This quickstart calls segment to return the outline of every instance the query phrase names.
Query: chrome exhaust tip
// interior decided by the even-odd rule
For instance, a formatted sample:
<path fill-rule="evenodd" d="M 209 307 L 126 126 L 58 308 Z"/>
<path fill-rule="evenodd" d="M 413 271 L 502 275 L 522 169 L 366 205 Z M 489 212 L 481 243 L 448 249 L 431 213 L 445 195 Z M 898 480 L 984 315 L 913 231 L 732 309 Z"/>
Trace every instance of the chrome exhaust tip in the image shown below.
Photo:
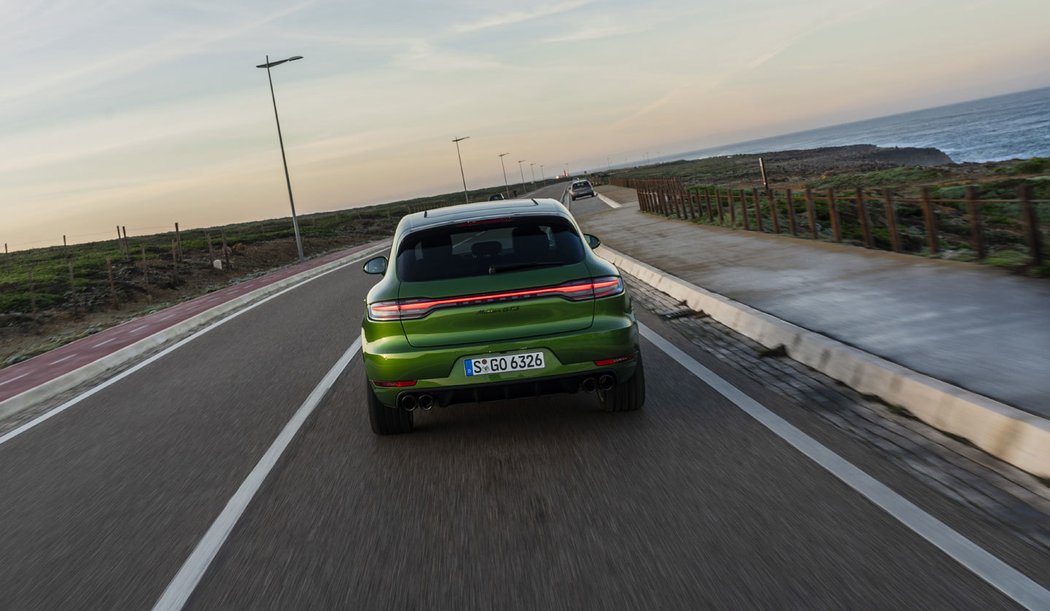
<path fill-rule="evenodd" d="M 400 407 L 408 411 L 413 411 L 417 406 L 417 400 L 415 396 L 410 394 L 402 395 L 399 401 Z"/>
<path fill-rule="evenodd" d="M 598 383 L 598 388 L 603 391 L 607 391 L 612 389 L 615 384 L 615 379 L 612 375 L 608 374 L 604 374 L 599 378 Z"/>
<path fill-rule="evenodd" d="M 588 377 L 583 380 L 580 384 L 580 390 L 587 392 L 593 392 L 596 390 L 598 385 L 596 380 L 592 377 Z"/>
<path fill-rule="evenodd" d="M 433 396 L 426 394 L 419 396 L 418 401 L 419 407 L 425 411 L 428 411 L 433 408 L 434 404 Z"/>

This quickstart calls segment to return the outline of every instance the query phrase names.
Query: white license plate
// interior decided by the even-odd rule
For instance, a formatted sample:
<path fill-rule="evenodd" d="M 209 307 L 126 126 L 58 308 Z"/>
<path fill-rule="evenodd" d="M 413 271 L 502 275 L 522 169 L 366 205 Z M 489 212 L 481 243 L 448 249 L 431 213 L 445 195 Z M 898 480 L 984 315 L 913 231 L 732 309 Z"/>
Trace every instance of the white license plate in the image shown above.
<path fill-rule="evenodd" d="M 468 377 L 482 375 L 540 369 L 545 368 L 544 352 L 534 352 L 521 354 L 488 356 L 465 359 L 465 372 Z"/>

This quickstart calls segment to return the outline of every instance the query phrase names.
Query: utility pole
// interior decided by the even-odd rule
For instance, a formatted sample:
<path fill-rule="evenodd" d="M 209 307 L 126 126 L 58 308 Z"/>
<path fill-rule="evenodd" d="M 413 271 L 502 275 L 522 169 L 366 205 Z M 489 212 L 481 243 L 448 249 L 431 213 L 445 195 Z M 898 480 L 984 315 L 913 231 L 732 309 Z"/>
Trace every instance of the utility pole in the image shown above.
<path fill-rule="evenodd" d="M 510 153 L 502 153 L 497 156 L 500 158 L 501 166 L 503 173 L 505 184 L 505 198 L 510 199 L 510 191 L 505 168 L 504 157 Z"/>
<path fill-rule="evenodd" d="M 523 194 L 524 194 L 525 189 L 524 176 L 523 172 L 522 165 L 526 160 L 518 160 L 519 166 L 519 170 L 521 177 L 521 182 Z"/>
<path fill-rule="evenodd" d="M 465 176 L 460 151 L 459 142 L 471 138 L 468 136 L 453 139 L 452 141 L 456 144 L 457 155 L 461 172 L 461 176 L 463 184 L 465 203 L 469 203 L 469 199 L 467 187 L 465 180 Z"/>

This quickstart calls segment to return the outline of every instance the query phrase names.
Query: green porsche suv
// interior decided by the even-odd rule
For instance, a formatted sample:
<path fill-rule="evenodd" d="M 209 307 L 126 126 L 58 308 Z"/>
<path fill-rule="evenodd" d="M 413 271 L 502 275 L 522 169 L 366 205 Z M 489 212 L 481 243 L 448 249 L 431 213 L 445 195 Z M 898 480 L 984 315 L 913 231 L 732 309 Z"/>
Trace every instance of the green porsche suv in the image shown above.
<path fill-rule="evenodd" d="M 638 410 L 644 402 L 644 380 L 637 325 L 629 297 L 617 268 L 593 254 L 599 239 L 582 233 L 566 208 L 551 198 L 460 205 L 406 215 L 396 229 L 390 256 L 373 257 L 363 265 L 365 272 L 384 276 L 368 293 L 362 331 L 362 351 L 367 380 L 367 402 L 373 432 L 383 435 L 411 432 L 414 411 L 457 404 L 575 392 L 596 393 L 601 406 L 608 411 Z"/>

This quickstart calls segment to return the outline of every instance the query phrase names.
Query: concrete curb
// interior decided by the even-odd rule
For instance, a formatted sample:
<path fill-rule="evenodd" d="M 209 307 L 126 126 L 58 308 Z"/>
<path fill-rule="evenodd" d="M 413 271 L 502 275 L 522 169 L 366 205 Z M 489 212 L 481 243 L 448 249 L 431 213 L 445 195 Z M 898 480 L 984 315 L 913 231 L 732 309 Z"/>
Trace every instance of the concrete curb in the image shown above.
<path fill-rule="evenodd" d="M 686 303 L 690 308 L 707 313 L 715 320 L 769 348 L 783 346 L 791 357 L 865 394 L 876 396 L 890 404 L 905 408 L 916 417 L 940 430 L 965 438 L 983 450 L 1019 468 L 1041 477 L 1050 477 L 1050 421 L 1018 409 L 903 367 L 699 287 L 603 245 L 598 250 L 598 254 L 625 272 Z"/>
<path fill-rule="evenodd" d="M 0 402 L 0 418 L 10 416 L 67 391 L 104 373 L 138 358 L 155 348 L 205 325 L 255 301 L 358 259 L 362 259 L 389 249 L 389 239 L 360 251 L 288 277 L 234 298 L 180 322 L 75 370 Z"/>

